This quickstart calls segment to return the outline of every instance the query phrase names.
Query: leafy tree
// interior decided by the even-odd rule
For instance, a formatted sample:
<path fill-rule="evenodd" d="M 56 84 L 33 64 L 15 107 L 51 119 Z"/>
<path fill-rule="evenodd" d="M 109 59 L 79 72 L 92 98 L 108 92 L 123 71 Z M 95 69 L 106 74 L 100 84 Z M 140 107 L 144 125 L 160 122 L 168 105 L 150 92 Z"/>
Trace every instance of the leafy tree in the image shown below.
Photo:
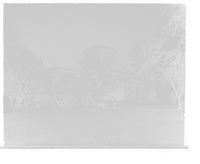
<path fill-rule="evenodd" d="M 42 59 L 37 58 L 31 51 L 23 47 L 13 46 L 12 47 L 5 43 L 4 44 L 4 93 L 10 100 L 11 107 L 12 105 L 12 98 L 16 98 L 17 103 L 17 107 L 20 107 L 21 101 L 27 99 L 33 99 L 35 95 L 35 89 L 41 88 L 42 87 L 46 87 L 46 76 L 47 72 L 43 65 Z"/>
<path fill-rule="evenodd" d="M 147 101 L 152 102 L 153 102 L 153 104 L 154 106 L 154 102 L 157 101 L 158 101 L 159 95 L 160 97 L 158 89 L 154 86 L 156 85 L 152 85 L 149 89 L 148 91 L 149 93 L 145 96 L 147 97 L 145 97 Z"/>
<path fill-rule="evenodd" d="M 79 63 L 79 64 L 84 72 L 84 73 L 81 77 L 81 78 L 84 82 L 84 93 L 88 96 L 84 95 L 89 98 L 91 104 L 92 100 L 94 105 L 94 99 L 97 97 L 98 93 L 98 84 L 99 80 L 104 80 L 106 75 L 110 75 L 109 74 L 111 70 L 110 61 L 108 60 L 104 62 L 102 62 L 100 58 L 97 56 L 93 56 L 89 57 L 84 57 Z"/>
<path fill-rule="evenodd" d="M 153 80 L 156 80 L 156 75 L 153 73 L 152 73 L 150 78 Z"/>
<path fill-rule="evenodd" d="M 182 108 L 181 103 L 182 97 L 184 93 L 185 85 L 185 33 L 186 13 L 186 9 L 185 5 L 175 4 L 171 5 L 167 5 L 167 7 L 160 10 L 161 17 L 163 21 L 162 25 L 161 25 L 156 37 L 148 42 L 142 41 L 138 41 L 132 48 L 130 56 L 133 57 L 133 66 L 136 66 L 138 71 L 138 75 L 141 76 L 146 72 L 150 71 L 155 73 L 154 74 L 164 83 L 169 81 L 172 85 L 178 100 L 178 108 L 180 109 Z"/>
<path fill-rule="evenodd" d="M 85 84 L 83 91 L 85 93 L 83 93 L 86 98 L 90 100 L 90 106 L 93 102 L 94 105 L 94 101 L 97 97 L 98 85 L 96 83 L 92 82 L 89 82 Z"/>
<path fill-rule="evenodd" d="M 126 93 L 126 89 L 123 82 L 122 82 L 118 79 L 113 80 L 115 81 L 107 81 L 103 84 L 102 89 L 102 94 L 101 99 L 104 100 L 108 100 L 113 101 L 113 105 L 115 109 L 115 101 L 125 100 Z"/>
<path fill-rule="evenodd" d="M 16 68 L 17 55 L 16 55 L 13 53 L 12 52 L 14 51 L 14 47 L 10 47 L 9 45 L 5 44 L 4 45 L 4 94 L 9 98 L 10 102 L 10 106 L 12 109 L 12 102 L 16 94 L 16 91 L 17 89 L 15 85 L 15 81 L 17 80 L 18 74 Z"/>
<path fill-rule="evenodd" d="M 58 96 L 61 96 L 69 99 L 69 107 L 71 107 L 71 100 L 78 100 L 76 99 L 80 98 L 82 91 L 82 86 L 81 81 L 72 74 L 66 74 L 62 75 L 59 79 L 58 84 L 57 82 L 56 87 Z"/>

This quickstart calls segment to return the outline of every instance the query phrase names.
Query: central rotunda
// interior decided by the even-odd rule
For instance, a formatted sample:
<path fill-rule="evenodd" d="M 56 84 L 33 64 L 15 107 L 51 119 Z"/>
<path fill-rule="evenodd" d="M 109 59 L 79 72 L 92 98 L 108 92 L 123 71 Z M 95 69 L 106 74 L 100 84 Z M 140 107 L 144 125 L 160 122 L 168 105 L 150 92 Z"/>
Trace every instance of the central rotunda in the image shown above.
<path fill-rule="evenodd" d="M 116 64 L 115 60 L 116 50 L 110 47 L 102 46 L 98 45 L 98 46 L 91 47 L 86 49 L 83 51 L 84 57 L 98 56 L 101 60 L 102 62 L 106 62 L 104 61 L 109 60 L 111 63 L 111 67 L 114 71 L 116 68 Z"/>

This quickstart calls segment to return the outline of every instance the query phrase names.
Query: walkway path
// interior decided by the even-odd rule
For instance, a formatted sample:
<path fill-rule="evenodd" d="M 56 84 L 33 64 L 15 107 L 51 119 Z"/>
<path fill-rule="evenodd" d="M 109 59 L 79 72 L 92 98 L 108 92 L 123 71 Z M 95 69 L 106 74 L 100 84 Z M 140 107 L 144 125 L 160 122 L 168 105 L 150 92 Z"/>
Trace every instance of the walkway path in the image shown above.
<path fill-rule="evenodd" d="M 35 108 L 37 107 L 29 107 L 31 108 L 17 109 L 4 109 L 3 113 L 7 113 L 20 112 L 34 110 L 39 110 Z M 40 110 L 45 109 L 49 109 L 49 107 L 41 107 Z"/>

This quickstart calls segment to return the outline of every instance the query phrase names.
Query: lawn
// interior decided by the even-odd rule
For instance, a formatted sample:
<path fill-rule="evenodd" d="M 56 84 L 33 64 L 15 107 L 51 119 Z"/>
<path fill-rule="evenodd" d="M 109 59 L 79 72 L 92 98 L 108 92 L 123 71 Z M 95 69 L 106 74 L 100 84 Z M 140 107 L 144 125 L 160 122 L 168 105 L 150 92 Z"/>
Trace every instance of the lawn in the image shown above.
<path fill-rule="evenodd" d="M 143 146 L 145 147 L 154 146 L 182 146 L 184 142 L 184 112 L 176 109 L 156 108 L 157 109 L 149 108 L 74 108 L 67 108 L 65 109 L 34 109 L 11 112 L 4 112 L 4 130 L 5 146 L 22 146 L 61 147 L 123 147 L 139 147 Z"/>

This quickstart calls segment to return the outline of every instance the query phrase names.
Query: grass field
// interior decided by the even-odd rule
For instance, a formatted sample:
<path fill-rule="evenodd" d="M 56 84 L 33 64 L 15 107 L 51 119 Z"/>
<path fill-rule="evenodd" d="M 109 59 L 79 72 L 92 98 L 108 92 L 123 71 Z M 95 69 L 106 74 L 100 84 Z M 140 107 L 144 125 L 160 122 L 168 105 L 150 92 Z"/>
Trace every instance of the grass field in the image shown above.
<path fill-rule="evenodd" d="M 5 146 L 22 146 L 61 147 L 98 147 L 115 147 L 160 146 L 182 146 L 184 142 L 184 112 L 176 109 L 166 109 L 158 108 L 154 109 L 144 108 L 89 108 L 73 108 L 67 109 L 34 109 L 8 112 L 4 112 L 4 130 Z"/>

